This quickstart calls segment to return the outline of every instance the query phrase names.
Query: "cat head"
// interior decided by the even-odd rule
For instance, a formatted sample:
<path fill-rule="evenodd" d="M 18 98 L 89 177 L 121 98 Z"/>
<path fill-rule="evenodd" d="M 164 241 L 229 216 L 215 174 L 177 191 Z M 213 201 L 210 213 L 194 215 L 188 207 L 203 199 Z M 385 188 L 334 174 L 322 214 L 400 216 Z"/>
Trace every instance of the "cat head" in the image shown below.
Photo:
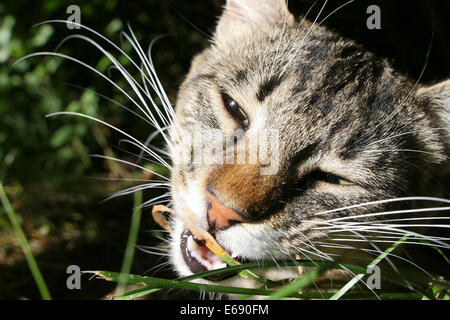
<path fill-rule="evenodd" d="M 171 128 L 170 150 L 173 166 L 171 191 L 174 210 L 199 228 L 210 231 L 224 248 L 238 259 L 257 261 L 301 257 L 305 259 L 334 259 L 334 254 L 352 254 L 350 249 L 333 249 L 339 236 L 361 241 L 370 235 L 367 230 L 350 228 L 346 222 L 366 222 L 390 219 L 391 215 L 378 214 L 389 210 L 411 208 L 421 205 L 420 201 L 386 202 L 382 200 L 421 196 L 445 196 L 438 181 L 448 173 L 450 81 L 425 88 L 395 72 L 385 60 L 377 57 L 359 45 L 305 19 L 295 20 L 283 0 L 228 0 L 219 21 L 211 45 L 193 59 L 190 71 L 180 89 L 176 105 L 176 118 Z M 203 247 L 191 237 L 182 220 L 175 219 L 171 245 L 171 259 L 177 271 L 182 275 L 219 267 L 220 262 L 206 253 Z M 343 242 L 350 246 L 357 246 L 357 242 Z"/>

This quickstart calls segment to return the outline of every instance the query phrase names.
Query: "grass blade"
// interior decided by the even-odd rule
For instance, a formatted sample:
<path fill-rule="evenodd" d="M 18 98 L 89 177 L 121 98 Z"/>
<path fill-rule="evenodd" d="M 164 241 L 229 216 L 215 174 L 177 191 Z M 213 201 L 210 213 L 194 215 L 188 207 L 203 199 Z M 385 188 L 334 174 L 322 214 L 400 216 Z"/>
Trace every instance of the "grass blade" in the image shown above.
<path fill-rule="evenodd" d="M 113 299 L 125 300 L 129 300 L 155 291 L 164 288 L 169 288 L 189 290 L 235 294 L 241 294 L 253 296 L 268 296 L 273 295 L 278 291 L 273 289 L 259 288 L 255 289 L 227 286 L 215 285 L 195 283 L 183 281 L 173 280 L 151 277 L 143 277 L 135 275 L 129 275 L 125 277 L 125 281 L 129 284 L 140 285 L 145 285 L 142 288 L 131 291 L 120 296 L 114 296 Z M 123 280 L 120 273 L 104 271 L 86 271 L 83 273 L 92 273 L 105 280 L 118 282 Z M 300 293 L 292 292 L 289 297 L 308 299 L 309 298 L 318 298 L 329 297 L 331 294 L 323 294 L 315 292 L 310 292 Z"/>
<path fill-rule="evenodd" d="M 128 237 L 126 249 L 121 269 L 121 274 L 126 275 L 130 273 L 131 267 L 133 261 L 138 235 L 141 218 L 142 210 L 142 190 L 141 190 L 134 193 L 134 205 L 129 235 Z M 124 292 L 126 285 L 126 281 L 119 281 L 118 288 L 117 286 L 116 294 L 120 295 Z"/>
<path fill-rule="evenodd" d="M 367 267 L 367 268 L 372 267 L 376 265 L 392 252 L 394 250 L 410 236 L 413 234 L 411 233 L 407 233 L 390 247 L 383 252 L 372 261 Z M 356 275 L 353 278 L 337 292 L 329 299 L 331 300 L 337 300 L 343 296 L 345 294 L 359 281 L 365 276 L 365 273 L 360 273 Z"/>
<path fill-rule="evenodd" d="M 215 285 L 210 285 L 188 282 L 195 279 L 219 273 L 232 272 L 239 271 L 240 268 L 249 270 L 262 267 L 257 263 L 251 263 L 209 271 L 173 280 L 150 277 L 145 277 L 129 274 L 123 279 L 127 284 L 142 285 L 143 287 L 118 295 L 113 296 L 112 299 L 123 300 L 132 300 L 149 294 L 165 288 L 170 288 L 209 292 L 214 292 L 240 294 L 238 298 L 245 299 L 256 295 L 263 296 L 270 296 L 270 299 L 280 299 L 288 297 L 307 299 L 328 299 L 332 297 L 333 293 L 325 292 L 306 292 L 298 293 L 298 291 L 310 284 L 326 270 L 333 268 L 343 267 L 356 273 L 363 273 L 365 268 L 349 264 L 341 265 L 319 262 L 319 267 L 314 268 L 311 273 L 306 275 L 278 290 L 271 289 L 264 286 L 257 289 L 253 289 Z M 394 292 L 380 294 L 381 299 L 419 299 L 424 295 L 420 293 L 399 293 Z M 87 271 L 84 273 L 93 273 L 105 280 L 119 282 L 121 274 L 116 272 L 102 271 Z M 373 299 L 365 294 L 353 293 L 345 295 L 344 299 Z M 286 262 L 286 266 L 297 265 L 302 262 L 305 266 L 311 267 L 315 265 L 310 261 L 301 261 Z M 264 267 L 269 267 L 273 265 L 269 263 Z M 273 266 L 278 265 L 274 261 Z"/>
<path fill-rule="evenodd" d="M 51 300 L 51 297 L 36 261 L 31 251 L 29 244 L 25 235 L 16 217 L 15 211 L 13 209 L 4 190 L 2 183 L 0 181 L 0 198 L 11 224 L 18 238 L 31 272 L 41 295 L 44 300 Z"/>
<path fill-rule="evenodd" d="M 423 240 L 419 240 L 420 242 L 428 245 L 432 248 L 436 250 L 443 258 L 446 262 L 447 263 L 450 265 L 450 261 L 448 257 L 447 257 L 441 249 L 435 246 L 429 241 Z M 417 236 L 416 238 L 418 238 Z"/>
<path fill-rule="evenodd" d="M 145 277 L 134 275 L 124 275 L 120 273 L 104 271 L 86 271 L 83 273 L 92 273 L 107 281 L 124 281 L 129 284 L 140 285 L 146 285 L 143 289 L 134 290 L 134 294 L 138 293 L 138 290 L 143 290 L 167 288 L 181 289 L 199 291 L 244 294 L 259 295 L 269 295 L 274 292 L 274 290 L 260 289 L 253 289 L 234 287 L 215 285 L 211 285 L 188 282 L 151 277 Z"/>
<path fill-rule="evenodd" d="M 134 290 L 124 293 L 119 296 L 112 297 L 116 300 L 133 300 L 140 297 L 150 294 L 157 291 L 161 290 L 161 288 L 151 288 L 146 287 L 142 288 Z"/>
<path fill-rule="evenodd" d="M 287 297 L 291 297 L 295 295 L 298 291 L 307 286 L 317 279 L 324 270 L 321 268 L 314 268 L 301 277 L 273 293 L 269 298 L 269 300 L 278 300 Z"/>

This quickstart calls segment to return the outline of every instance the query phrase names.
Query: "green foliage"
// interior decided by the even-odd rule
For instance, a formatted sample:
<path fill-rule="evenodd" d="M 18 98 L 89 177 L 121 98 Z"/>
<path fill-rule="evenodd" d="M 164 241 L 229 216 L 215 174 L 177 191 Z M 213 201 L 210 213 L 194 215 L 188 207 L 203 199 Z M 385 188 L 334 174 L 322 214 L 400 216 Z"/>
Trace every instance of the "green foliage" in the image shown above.
<path fill-rule="evenodd" d="M 102 252 L 107 251 L 111 243 L 119 250 L 126 240 L 117 238 L 122 232 L 111 233 L 110 229 L 114 219 L 122 219 L 119 224 L 121 228 L 129 222 L 128 215 L 132 211 L 125 198 L 122 206 L 109 209 L 108 204 L 97 207 L 99 200 L 111 192 L 130 186 L 129 182 L 119 181 L 125 178 L 150 179 L 134 168 L 100 159 L 91 159 L 89 154 L 99 154 L 134 162 L 140 150 L 119 141 L 124 137 L 109 128 L 84 118 L 69 116 L 45 117 L 50 114 L 63 111 L 78 112 L 100 119 L 123 130 L 144 142 L 155 129 L 121 107 L 138 111 L 125 95 L 95 73 L 73 62 L 57 57 L 37 56 L 15 63 L 26 55 L 38 52 L 58 52 L 83 61 L 108 77 L 133 97 L 133 92 L 119 72 L 111 68 L 112 62 L 92 45 L 79 39 L 71 39 L 57 47 L 65 37 L 75 34 L 90 36 L 116 56 L 133 77 L 140 79 L 139 70 L 133 67 L 130 61 L 101 39 L 85 30 L 69 30 L 64 23 L 41 23 L 47 20 L 64 19 L 68 17 L 66 10 L 73 2 L 55 0 L 37 1 L 15 0 L 4 4 L 0 2 L 0 179 L 26 235 L 30 239 L 32 254 L 43 253 L 47 257 L 42 272 L 47 281 L 55 276 L 65 277 L 65 268 L 61 267 L 73 263 L 73 257 L 61 258 L 67 251 L 63 244 L 68 238 L 74 247 L 74 240 L 102 247 Z M 174 102 L 176 90 L 188 68 L 191 58 L 208 41 L 177 15 L 175 11 L 201 13 L 207 8 L 203 3 L 193 4 L 182 1 L 165 1 L 129 2 L 91 0 L 75 3 L 81 7 L 81 23 L 102 34 L 120 47 L 140 66 L 139 59 L 132 47 L 119 33 L 128 30 L 128 22 L 145 52 L 154 38 L 167 35 L 156 42 L 152 51 L 153 61 L 161 81 L 170 99 Z M 0 205 L 0 297 L 39 298 L 32 277 L 20 276 L 22 252 L 17 245 L 17 235 L 7 219 L 4 208 Z M 106 264 L 97 266 L 106 268 L 122 257 L 125 252 L 121 251 L 103 255 Z M 212 25 L 215 18 L 214 10 L 208 10 L 211 19 L 204 19 L 204 14 L 194 23 L 203 29 Z M 53 286 L 50 280 L 49 289 L 54 297 L 61 297 L 61 291 L 65 294 L 60 282 Z M 142 165 L 167 176 L 167 168 L 143 161 Z M 51 245 L 62 245 L 62 253 L 50 254 Z M 146 255 L 145 271 L 158 258 Z M 106 183 L 102 180 L 87 180 L 86 176 L 118 179 Z M 160 195 L 161 189 L 144 195 L 144 200 Z M 98 249 L 93 257 L 84 254 L 78 263 L 97 257 Z M 155 138 L 155 145 L 163 147 L 163 139 Z M 41 267 L 43 257 L 35 257 Z M 17 249 L 17 256 L 9 253 Z M 5 278 L 2 274 L 14 274 Z M 90 294 L 85 290 L 82 297 Z M 108 223 L 99 223 L 106 218 Z M 105 236 L 110 240 L 100 240 Z"/>
<path fill-rule="evenodd" d="M 43 51 L 54 51 L 64 37 L 77 33 L 94 36 L 82 30 L 68 30 L 63 22 L 33 26 L 50 19 L 64 19 L 69 15 L 65 12 L 68 4 L 63 1 L 47 1 L 40 3 L 19 0 L 0 8 L 0 130 L 0 179 L 32 181 L 45 175 L 64 177 L 69 173 L 75 175 L 103 171 L 103 166 L 87 159 L 90 153 L 106 153 L 99 140 L 103 137 L 93 139 L 92 126 L 99 126 L 87 120 L 64 117 L 46 118 L 47 114 L 60 111 L 72 111 L 94 116 L 124 129 L 143 141 L 154 130 L 144 123 L 116 105 L 121 104 L 131 108 L 135 108 L 125 96 L 92 72 L 77 64 L 60 58 L 37 56 L 15 64 L 13 63 L 27 54 Z M 144 49 L 158 36 L 172 34 L 156 43 L 153 53 L 154 64 L 160 70 L 159 75 L 172 101 L 177 87 L 187 69 L 191 57 L 205 41 L 181 19 L 174 21 L 172 7 L 186 6 L 177 1 L 167 2 L 151 1 L 146 4 L 146 10 L 115 1 L 96 1 L 78 3 L 81 8 L 81 22 L 107 37 L 117 44 L 135 60 L 139 60 L 131 45 L 120 37 L 120 31 L 127 31 L 128 21 Z M 111 78 L 118 85 L 131 94 L 131 89 L 117 71 L 110 68 L 112 63 L 91 44 L 72 39 L 62 45 L 58 51 L 87 63 Z M 140 76 L 138 70 L 132 68 L 129 59 L 119 55 L 119 60 L 137 80 Z M 120 138 L 104 127 L 101 134 L 108 137 L 107 143 L 115 145 Z M 32 172 L 22 170 L 31 163 L 37 169 Z M 113 52 L 112 48 L 94 37 L 102 45 Z M 157 13 L 162 11 L 168 13 L 164 16 Z M 104 95 L 109 99 L 101 98 L 97 93 Z M 121 19 L 115 16 L 120 11 Z"/>
<path fill-rule="evenodd" d="M 154 129 L 119 106 L 137 110 L 127 97 L 99 76 L 76 63 L 55 57 L 38 56 L 13 64 L 25 55 L 41 51 L 53 52 L 65 37 L 77 33 L 93 36 L 82 30 L 68 30 L 63 22 L 33 26 L 46 20 L 67 18 L 66 8 L 73 2 L 56 0 L 36 1 L 16 0 L 0 5 L 0 184 L 5 186 L 0 209 L 0 244 L 10 241 L 10 246 L 0 246 L 0 298 L 50 298 L 42 278 L 46 280 L 53 297 L 61 298 L 62 280 L 66 278 L 65 267 L 75 261 L 73 256 L 61 257 L 71 247 L 89 243 L 82 250 L 82 258 L 76 256 L 76 262 L 82 264 L 94 258 L 96 268 L 107 270 L 122 270 L 142 275 L 156 257 L 147 254 L 141 268 L 135 271 L 137 251 L 131 252 L 137 238 L 138 226 L 136 219 L 130 228 L 127 261 L 122 261 L 126 239 L 111 238 L 119 229 L 128 232 L 126 227 L 130 222 L 128 214 L 114 220 L 114 215 L 122 211 L 131 212 L 131 205 L 125 209 L 113 206 L 99 210 L 91 203 L 98 203 L 99 197 L 123 187 L 112 182 L 97 184 L 79 184 L 82 176 L 147 179 L 131 168 L 123 169 L 108 162 L 91 160 L 88 155 L 96 153 L 133 161 L 137 159 L 129 153 L 140 153 L 134 149 L 120 150 L 124 145 L 118 143 L 123 137 L 110 129 L 83 118 L 63 116 L 46 118 L 48 114 L 63 111 L 78 112 L 98 118 L 122 129 L 143 142 Z M 157 41 L 152 50 L 153 63 L 171 101 L 175 100 L 176 90 L 188 68 L 192 58 L 209 40 L 197 28 L 207 33 L 214 24 L 221 1 L 191 2 L 182 0 L 164 1 L 154 0 L 144 1 L 90 0 L 77 3 L 81 7 L 82 17 L 81 22 L 109 38 L 134 59 L 139 60 L 131 45 L 119 35 L 130 24 L 144 50 L 157 37 L 168 35 Z M 289 297 L 308 298 L 332 298 L 332 293 L 309 292 L 305 290 L 323 269 L 315 269 L 304 278 L 287 285 L 280 291 L 265 286 L 258 289 L 231 288 L 195 284 L 188 280 L 218 273 L 256 269 L 257 265 L 231 267 L 181 279 L 133 276 L 128 274 L 128 284 L 147 284 L 119 298 L 129 299 L 159 292 L 161 288 L 177 288 L 241 294 L 242 299 L 255 295 L 266 295 L 275 298 Z M 112 66 L 111 61 L 90 44 L 75 38 L 63 43 L 58 52 L 82 60 L 109 77 L 128 93 L 133 94 L 125 80 Z M 5 264 L 5 257 L 16 242 L 20 243 L 21 254 L 26 253 L 27 266 L 24 276 L 20 276 L 20 258 Z M 449 284 L 443 280 L 433 284 L 427 298 L 449 299 Z M 387 292 L 379 297 L 392 298 L 421 298 L 422 294 L 410 291 L 405 293 Z M 117 58 L 137 80 L 141 77 L 138 72 L 123 54 Z M 36 256 L 42 271 L 42 277 L 33 256 L 37 246 L 41 252 L 50 252 L 45 263 L 40 264 L 45 255 Z M 164 175 L 170 174 L 165 167 L 143 162 L 143 166 Z M 53 237 L 64 243 L 55 254 L 46 244 Z M 342 291 L 342 298 L 368 298 L 352 293 L 353 285 Z M 121 281 L 120 274 L 101 272 L 102 276 L 114 281 Z M 143 211 L 142 223 L 147 230 L 149 223 Z M 352 266 L 345 266 L 358 274 L 365 271 Z M 40 245 L 36 245 L 36 232 L 42 237 Z M 34 280 L 41 291 L 33 294 Z M 106 292 L 100 292 L 94 298 L 103 298 Z M 89 294 L 90 290 L 83 290 L 83 299 Z M 190 22 L 186 22 L 177 12 L 181 12 Z M 60 276 L 54 284 L 50 282 L 56 275 Z M 161 147 L 162 141 L 155 139 L 154 143 Z M 112 52 L 113 48 L 102 42 Z M 117 248 L 108 255 L 106 251 Z M 143 201 L 148 200 L 144 193 Z"/>
<path fill-rule="evenodd" d="M 7 197 L 2 184 L 0 182 L 0 201 L 8 216 L 10 222 L 15 231 L 18 238 L 31 272 L 34 278 L 40 292 L 42 298 L 46 300 L 50 300 L 51 298 L 50 294 L 43 278 L 40 270 L 34 258 L 28 241 L 25 235 L 14 210 L 13 209 Z"/>

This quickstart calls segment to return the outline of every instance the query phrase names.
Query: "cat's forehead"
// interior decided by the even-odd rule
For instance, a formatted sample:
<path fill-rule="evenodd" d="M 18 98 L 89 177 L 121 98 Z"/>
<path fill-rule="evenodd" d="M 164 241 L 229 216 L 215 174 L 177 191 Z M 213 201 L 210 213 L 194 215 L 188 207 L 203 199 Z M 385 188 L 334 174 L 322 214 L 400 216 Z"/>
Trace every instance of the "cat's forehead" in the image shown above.
<path fill-rule="evenodd" d="M 243 97 L 250 94 L 256 95 L 257 99 L 261 102 L 279 89 L 285 90 L 277 100 L 284 97 L 288 100 L 297 99 L 307 96 L 310 92 L 315 91 L 315 95 L 311 102 L 316 102 L 320 97 L 324 98 L 347 95 L 355 96 L 367 94 L 367 87 L 375 84 L 384 76 L 383 82 L 389 77 L 387 64 L 351 41 L 342 39 L 333 33 L 319 27 L 314 29 L 298 28 L 281 28 L 275 29 L 270 32 L 264 31 L 256 32 L 250 36 L 244 36 L 235 41 L 213 47 L 208 56 L 206 67 L 209 73 L 213 74 L 221 87 Z"/>
<path fill-rule="evenodd" d="M 256 71 L 258 67 L 263 69 L 269 64 L 277 66 L 285 65 L 287 61 L 295 61 L 299 59 L 309 62 L 320 60 L 339 52 L 343 47 L 355 45 L 351 41 L 342 39 L 339 35 L 324 28 L 316 25 L 312 29 L 307 26 L 296 25 L 294 26 L 275 26 L 270 29 L 254 29 L 250 32 L 244 32 L 240 35 L 233 38 L 228 38 L 224 41 L 215 42 L 212 46 L 213 60 L 218 63 L 218 67 L 233 64 L 237 67 L 247 67 L 252 68 Z"/>
<path fill-rule="evenodd" d="M 404 102 L 411 88 L 405 81 L 392 71 L 387 62 L 378 58 L 353 41 L 343 39 L 333 33 L 319 27 L 315 29 L 292 28 L 255 31 L 252 37 L 244 37 L 218 45 L 214 45 L 203 53 L 200 62 L 196 63 L 189 78 L 192 85 L 186 87 L 190 94 L 200 93 L 210 99 L 209 105 L 222 103 L 217 98 L 223 92 L 232 97 L 249 116 L 251 127 L 253 119 L 264 117 L 265 128 L 278 130 L 285 146 L 293 152 L 315 145 L 318 151 L 331 152 L 339 158 L 378 163 L 378 159 L 372 154 L 361 152 L 372 142 L 394 133 L 403 122 L 392 111 Z M 214 108 L 204 108 L 202 119 L 213 118 L 218 114 Z M 410 111 L 404 110 L 403 116 Z M 197 104 L 195 110 L 199 110 Z"/>
<path fill-rule="evenodd" d="M 213 76 L 217 85 L 243 104 L 243 108 L 252 108 L 267 109 L 275 122 L 277 114 L 289 113 L 291 117 L 297 121 L 321 121 L 329 116 L 336 119 L 336 112 L 342 116 L 346 114 L 348 119 L 362 118 L 367 119 L 376 116 L 379 109 L 389 108 L 398 95 L 402 95 L 404 91 L 398 90 L 399 82 L 392 74 L 389 65 L 383 60 L 376 57 L 361 46 L 322 29 L 314 30 L 302 30 L 295 27 L 288 30 L 276 30 L 270 33 L 265 32 L 255 33 L 253 37 L 246 37 L 232 45 L 228 43 L 226 49 L 222 46 L 213 47 L 208 56 L 206 66 L 207 72 Z"/>

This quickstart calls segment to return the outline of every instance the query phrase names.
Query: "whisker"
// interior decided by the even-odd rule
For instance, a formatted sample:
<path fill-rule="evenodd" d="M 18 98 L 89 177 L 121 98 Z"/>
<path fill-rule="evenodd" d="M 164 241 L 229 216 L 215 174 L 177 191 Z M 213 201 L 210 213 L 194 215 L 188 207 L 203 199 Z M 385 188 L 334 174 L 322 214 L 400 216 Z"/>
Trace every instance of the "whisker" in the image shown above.
<path fill-rule="evenodd" d="M 391 232 L 375 230 L 360 230 L 358 231 L 365 232 L 371 232 L 366 237 L 370 239 L 371 238 L 386 239 L 394 239 L 398 240 L 406 233 L 395 232 Z M 428 240 L 437 240 L 446 241 L 450 240 L 450 238 L 442 237 L 438 237 L 426 235 L 427 236 L 423 236 Z M 346 231 L 346 229 L 341 230 L 329 232 L 332 233 Z M 347 236 L 350 238 L 355 236 L 349 235 Z M 389 234 L 387 235 L 376 235 L 378 234 Z"/>
<path fill-rule="evenodd" d="M 154 171 L 144 167 L 128 161 L 112 157 L 103 155 L 95 154 L 93 154 L 89 156 L 95 158 L 100 158 L 114 161 L 126 164 L 142 170 L 155 175 L 163 179 L 164 180 L 170 181 L 170 179 Z"/>
<path fill-rule="evenodd" d="M 124 189 L 113 193 L 103 200 L 102 202 L 105 202 L 111 199 L 122 196 L 135 193 L 139 191 L 142 191 L 148 189 L 167 189 L 167 187 L 163 185 L 155 184 L 151 183 L 153 184 L 143 184 Z M 168 192 L 164 194 L 168 194 L 170 192 Z"/>
<path fill-rule="evenodd" d="M 171 183 L 165 182 L 158 180 L 139 179 L 135 178 L 119 178 L 101 177 L 89 176 L 85 176 L 86 178 L 91 179 L 97 180 L 114 181 L 121 181 L 136 182 L 155 183 L 159 183 L 166 186 L 166 188 L 169 188 L 171 185 Z"/>
<path fill-rule="evenodd" d="M 147 147 L 140 142 L 140 141 L 128 134 L 116 127 L 106 122 L 91 116 L 76 112 L 62 111 L 60 112 L 56 112 L 48 115 L 45 117 L 50 117 L 58 115 L 73 115 L 83 117 L 100 123 L 111 128 L 116 131 L 126 136 L 135 142 L 141 147 L 146 150 L 148 154 L 158 159 L 159 157 L 157 154 Z M 161 176 L 162 178 L 167 180 L 167 178 Z M 156 172 L 155 174 L 159 176 Z"/>
<path fill-rule="evenodd" d="M 378 222 L 379 223 L 385 224 L 388 222 L 407 221 L 411 221 L 432 220 L 449 220 L 450 218 L 450 217 L 441 217 L 438 216 L 434 217 L 420 217 L 391 219 L 375 220 L 364 221 L 358 222 L 344 222 L 344 224 L 356 225 L 360 225 L 371 224 Z M 340 223 L 342 222 L 338 222 L 338 224 Z"/>
<path fill-rule="evenodd" d="M 406 241 L 403 242 L 403 244 L 423 245 L 424 246 L 431 247 L 446 248 L 446 249 L 450 248 L 450 246 L 449 245 L 445 246 L 446 245 L 432 244 L 420 242 Z M 328 239 L 333 241 L 352 242 L 365 242 L 365 240 L 357 239 L 337 238 L 330 238 Z M 379 243 L 388 244 L 393 244 L 397 242 L 398 240 L 396 241 L 382 240 L 372 240 L 370 241 Z"/>
<path fill-rule="evenodd" d="M 411 134 L 422 132 L 436 131 L 443 130 L 449 130 L 446 128 L 429 128 L 427 129 L 423 129 L 410 131 L 399 134 L 393 135 L 382 139 L 376 140 L 368 144 L 368 146 L 370 146 L 381 142 L 399 137 L 406 135 Z"/>
<path fill-rule="evenodd" d="M 363 214 L 359 215 L 353 215 L 345 217 L 338 218 L 326 220 L 325 222 L 331 223 L 332 222 L 336 222 L 361 218 L 367 219 L 368 218 L 376 217 L 380 216 L 393 215 L 405 213 L 417 213 L 424 212 L 445 211 L 450 210 L 450 206 L 448 207 L 438 207 L 422 208 L 412 209 L 396 210 L 380 212 Z"/>
<path fill-rule="evenodd" d="M 119 106 L 127 111 L 131 113 L 145 122 L 150 125 L 153 126 L 151 122 L 147 119 L 142 116 L 131 109 L 122 104 L 117 101 L 102 94 L 90 88 L 81 86 L 75 84 L 69 83 L 65 83 L 68 85 L 75 88 L 83 90 L 92 92 L 96 95 L 110 102 Z"/>
<path fill-rule="evenodd" d="M 155 152 L 152 149 L 152 155 L 157 161 L 153 162 L 163 166 L 170 170 L 172 170 L 172 166 L 169 164 L 160 156 Z M 133 141 L 131 141 L 126 139 L 122 139 L 118 142 L 124 142 L 133 145 L 143 152 L 146 151 L 141 147 L 140 143 L 138 144 Z M 145 147 L 151 150 L 149 145 Z M 139 157 L 139 155 L 135 154 L 133 154 L 137 157 Z M 152 162 L 154 161 L 147 160 L 147 162 Z"/>
<path fill-rule="evenodd" d="M 303 46 L 304 41 L 307 39 L 313 28 L 314 28 L 315 24 L 320 16 L 328 1 L 329 0 L 325 0 L 319 12 L 305 35 L 300 42 L 299 46 L 294 49 L 296 50 L 292 53 L 295 55 Z M 282 70 L 280 74 L 280 76 L 284 74 L 289 66 L 291 65 L 287 64 L 286 64 Z"/>
<path fill-rule="evenodd" d="M 426 154 L 433 155 L 437 155 L 442 156 L 440 153 L 436 152 L 430 152 L 421 150 L 409 149 L 373 149 L 369 150 L 364 150 L 361 152 L 368 153 L 374 153 L 393 152 L 412 152 Z"/>
<path fill-rule="evenodd" d="M 339 10 L 342 8 L 355 1 L 356 0 L 351 0 L 341 5 L 337 8 L 334 10 L 318 23 L 319 26 L 327 19 L 334 14 Z"/>
<path fill-rule="evenodd" d="M 75 34 L 67 37 L 62 40 L 60 44 L 61 45 L 65 42 L 71 39 L 80 39 L 85 41 L 93 45 L 107 57 L 114 65 L 117 69 L 127 81 L 135 93 L 138 97 L 147 112 L 143 111 L 145 110 L 139 106 L 140 110 L 151 119 L 152 125 L 159 131 L 159 126 L 141 93 L 145 91 L 140 85 L 130 74 L 112 55 L 96 42 L 90 38 L 79 34 Z M 157 112 L 160 112 L 153 101 L 150 96 L 147 96 Z M 161 118 L 165 121 L 164 117 Z"/>
<path fill-rule="evenodd" d="M 164 203 L 170 200 L 165 200 L 157 201 L 155 200 L 163 199 L 169 197 L 171 197 L 171 195 L 170 193 L 166 193 L 166 194 L 161 195 L 157 197 L 151 199 L 143 203 L 142 206 L 143 208 L 151 206 L 157 204 L 162 203 Z"/>
<path fill-rule="evenodd" d="M 364 248 L 360 248 L 348 245 L 334 245 L 329 243 L 323 242 L 318 242 L 320 247 L 321 246 L 335 248 L 342 249 L 355 250 L 359 250 L 370 253 L 370 254 L 375 255 L 379 255 L 379 252 L 375 250 L 371 249 Z M 394 254 L 391 252 L 386 255 L 405 261 L 423 272 L 428 276 L 431 278 L 434 278 L 430 273 L 409 259 L 403 257 L 399 255 Z"/>
<path fill-rule="evenodd" d="M 381 125 L 385 124 L 389 121 L 394 118 L 395 114 L 396 116 L 400 110 L 402 110 L 403 105 L 408 99 L 418 86 L 428 64 L 428 62 L 431 50 L 432 41 L 430 40 L 427 53 L 425 57 L 425 60 L 424 65 L 417 80 L 414 84 L 411 89 L 408 93 L 399 104 L 398 107 L 393 110 L 384 120 L 379 123 L 373 128 L 365 133 L 355 140 L 355 144 L 361 141 L 361 139 L 371 134 L 377 130 Z"/>
<path fill-rule="evenodd" d="M 72 35 L 65 39 L 63 42 L 70 38 L 77 37 L 90 42 L 104 52 L 116 66 L 132 87 L 136 94 L 140 97 L 142 102 L 146 105 L 135 85 L 132 83 L 135 81 L 121 65 L 109 54 L 100 46 L 96 42 L 89 38 L 81 35 Z M 152 87 L 158 95 L 163 104 L 167 112 L 174 117 L 174 113 L 169 101 L 156 75 L 152 64 L 141 55 L 141 58 L 145 65 L 150 65 L 149 76 L 153 75 L 156 80 L 156 85 Z M 138 70 L 144 78 L 151 84 L 155 82 L 149 80 L 140 67 L 119 47 L 107 38 L 89 27 L 76 23 L 73 24 L 88 31 L 99 37 L 117 50 L 121 54 L 127 58 Z M 37 24 L 33 27 L 48 23 L 62 23 L 66 24 L 66 20 L 48 20 Z M 129 39 L 136 52 L 140 55 L 142 51 L 136 41 L 134 42 Z M 109 79 L 93 68 L 85 64 L 81 63 L 81 64 L 107 79 Z M 123 93 L 143 111 L 137 103 L 132 99 L 122 90 L 118 89 Z M 20 62 L 23 59 L 27 58 L 37 54 L 33 54 L 20 58 L 16 63 Z M 156 111 L 160 114 L 158 109 L 151 98 L 149 97 L 150 100 L 154 106 Z M 155 119 L 154 124 L 158 131 L 159 127 Z M 148 116 L 152 117 L 153 115 L 149 112 Z M 69 60 L 76 61 L 76 59 L 71 59 L 67 57 Z M 49 54 L 58 55 L 55 53 L 46 53 Z M 170 144 L 170 141 L 166 140 L 166 143 Z M 60 58 L 65 55 L 59 54 Z M 128 29 L 132 32 L 130 25 Z M 164 138 L 166 139 L 165 135 L 162 133 Z M 134 34 L 132 39 L 135 39 Z M 164 115 L 162 119 L 165 119 Z M 118 87 L 113 83 L 114 86 Z M 176 125 L 176 118 L 175 123 Z"/>
<path fill-rule="evenodd" d="M 403 197 L 388 199 L 373 201 L 362 203 L 357 204 L 330 210 L 323 211 L 313 214 L 316 215 L 323 215 L 350 209 L 362 207 L 374 205 L 383 204 L 394 202 L 409 201 L 432 201 L 437 202 L 450 203 L 450 200 L 442 198 L 433 197 L 417 196 L 413 196 L 409 197 Z"/>

